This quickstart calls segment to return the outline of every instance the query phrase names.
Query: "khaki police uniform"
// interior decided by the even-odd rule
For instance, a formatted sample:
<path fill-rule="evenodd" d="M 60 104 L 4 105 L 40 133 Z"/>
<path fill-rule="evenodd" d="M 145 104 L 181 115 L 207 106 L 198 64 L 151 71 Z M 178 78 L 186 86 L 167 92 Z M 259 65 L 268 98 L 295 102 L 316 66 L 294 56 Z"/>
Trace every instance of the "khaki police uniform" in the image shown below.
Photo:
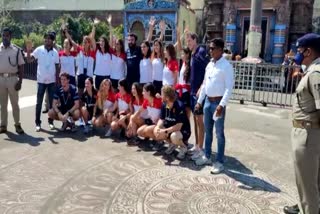
<path fill-rule="evenodd" d="M 0 95 L 1 121 L 0 126 L 7 127 L 8 116 L 8 112 L 7 108 L 8 104 L 8 95 L 12 105 L 12 111 L 15 125 L 20 125 L 20 110 L 18 102 L 19 100 L 19 96 L 18 91 L 15 90 L 15 86 L 19 80 L 17 74 L 18 70 L 18 66 L 25 64 L 21 51 L 18 56 L 18 61 L 17 58 L 17 54 L 20 50 L 11 44 L 9 47 L 5 48 L 5 47 L 1 42 L 0 47 Z"/>
<path fill-rule="evenodd" d="M 293 105 L 293 127 L 291 135 L 293 150 L 293 155 L 296 179 L 300 200 L 300 212 L 306 214 L 319 214 L 320 190 L 319 192 L 320 184 L 320 58 L 318 58 L 308 67 L 307 71 L 301 80 L 296 90 L 296 94 L 295 101 Z"/>

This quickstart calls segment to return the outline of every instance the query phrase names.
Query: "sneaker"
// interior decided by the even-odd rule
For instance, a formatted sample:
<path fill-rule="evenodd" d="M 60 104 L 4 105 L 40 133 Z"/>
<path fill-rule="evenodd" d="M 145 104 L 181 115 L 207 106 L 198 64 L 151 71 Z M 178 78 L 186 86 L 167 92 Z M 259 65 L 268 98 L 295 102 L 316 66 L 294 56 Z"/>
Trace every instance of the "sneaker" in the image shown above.
<path fill-rule="evenodd" d="M 199 150 L 197 147 L 198 146 L 193 146 L 192 148 L 188 150 L 188 154 L 191 155 L 192 155 Z"/>
<path fill-rule="evenodd" d="M 72 132 L 76 132 L 77 130 L 76 126 L 74 122 L 73 122 L 69 124 L 71 131 Z"/>
<path fill-rule="evenodd" d="M 90 129 L 89 125 L 85 125 L 84 128 L 83 132 L 84 134 L 88 134 L 90 130 Z"/>
<path fill-rule="evenodd" d="M 179 152 L 177 156 L 177 157 L 179 160 L 183 160 L 184 159 L 186 155 L 188 150 L 187 151 L 187 147 L 181 147 L 179 148 Z"/>
<path fill-rule="evenodd" d="M 37 124 L 35 130 L 37 131 L 35 132 L 40 132 L 41 128 L 40 124 Z"/>
<path fill-rule="evenodd" d="M 7 130 L 6 126 L 1 126 L 0 129 L 0 134 L 8 132 L 7 131 Z"/>
<path fill-rule="evenodd" d="M 19 134 L 24 134 L 24 130 L 22 128 L 20 124 L 16 124 L 18 125 L 15 125 L 16 132 Z"/>
<path fill-rule="evenodd" d="M 157 151 L 161 150 L 164 144 L 165 143 L 161 142 L 155 141 L 155 143 L 153 147 L 152 148 L 153 151 Z"/>
<path fill-rule="evenodd" d="M 196 158 L 195 164 L 198 166 L 207 165 L 211 165 L 212 163 L 211 159 L 209 159 L 204 155 L 200 156 L 197 160 Z"/>
<path fill-rule="evenodd" d="M 54 122 L 49 122 L 49 126 L 50 130 L 54 130 L 55 128 L 54 124 L 52 123 Z"/>
<path fill-rule="evenodd" d="M 63 131 L 65 131 L 66 130 L 68 126 L 68 122 L 63 122 L 61 128 L 58 130 Z"/>
<path fill-rule="evenodd" d="M 169 147 L 165 150 L 165 154 L 169 155 L 173 153 L 173 151 L 178 147 L 176 145 L 171 143 L 170 145 L 169 143 Z"/>
<path fill-rule="evenodd" d="M 298 204 L 291 206 L 285 206 L 283 210 L 285 214 L 299 214 L 300 210 Z"/>
<path fill-rule="evenodd" d="M 204 155 L 204 152 L 201 150 L 199 150 L 195 152 L 191 157 L 192 160 L 195 161 L 199 158 Z"/>
<path fill-rule="evenodd" d="M 106 132 L 105 137 L 110 137 L 112 134 L 112 129 L 110 127 Z"/>
<path fill-rule="evenodd" d="M 214 162 L 216 163 L 213 163 L 211 171 L 211 174 L 217 174 L 221 173 L 224 169 L 224 168 L 223 164 L 219 162 Z"/>

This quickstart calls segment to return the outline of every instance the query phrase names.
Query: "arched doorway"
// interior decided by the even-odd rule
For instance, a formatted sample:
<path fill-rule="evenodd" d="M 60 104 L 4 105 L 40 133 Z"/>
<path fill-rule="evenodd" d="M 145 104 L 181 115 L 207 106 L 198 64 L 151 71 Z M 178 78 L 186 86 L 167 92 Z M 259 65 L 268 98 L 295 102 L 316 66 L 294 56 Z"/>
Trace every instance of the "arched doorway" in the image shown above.
<path fill-rule="evenodd" d="M 145 35 L 145 30 L 143 24 L 139 21 L 135 21 L 132 26 L 131 31 L 131 32 L 136 34 L 138 37 L 137 45 L 140 45 L 141 43 L 145 38 L 144 39 Z"/>

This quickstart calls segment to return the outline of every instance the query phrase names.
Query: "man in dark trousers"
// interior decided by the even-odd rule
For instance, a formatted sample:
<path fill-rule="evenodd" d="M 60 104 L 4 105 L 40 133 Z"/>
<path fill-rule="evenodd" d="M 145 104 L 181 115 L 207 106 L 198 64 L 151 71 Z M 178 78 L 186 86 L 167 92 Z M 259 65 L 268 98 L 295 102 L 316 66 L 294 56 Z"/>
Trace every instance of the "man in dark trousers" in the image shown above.
<path fill-rule="evenodd" d="M 140 61 L 142 58 L 141 48 L 136 44 L 138 38 L 136 34 L 132 33 L 130 33 L 128 37 L 128 45 L 129 47 L 126 52 L 127 60 L 127 78 L 126 78 L 131 89 L 132 84 L 135 82 L 139 82 L 140 80 Z"/>

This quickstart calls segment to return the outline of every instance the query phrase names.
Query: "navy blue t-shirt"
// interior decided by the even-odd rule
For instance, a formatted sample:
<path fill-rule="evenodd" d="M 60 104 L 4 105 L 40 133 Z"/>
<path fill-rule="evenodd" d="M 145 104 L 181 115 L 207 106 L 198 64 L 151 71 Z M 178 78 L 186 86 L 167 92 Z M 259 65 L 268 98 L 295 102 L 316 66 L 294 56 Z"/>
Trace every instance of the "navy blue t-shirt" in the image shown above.
<path fill-rule="evenodd" d="M 74 87 L 76 86 L 70 85 L 68 91 L 64 91 L 63 88 L 64 87 L 59 87 L 56 91 L 53 98 L 56 100 L 60 101 L 61 105 L 62 108 L 66 109 L 70 109 L 74 106 L 74 102 L 80 99 L 79 98 L 76 88 Z"/>
<path fill-rule="evenodd" d="M 185 132 L 189 133 L 191 132 L 190 123 L 185 111 L 185 108 L 182 102 L 181 102 L 177 100 L 174 103 L 172 108 L 170 110 L 167 106 L 166 103 L 163 104 L 161 110 L 160 119 L 164 121 L 163 123 L 165 128 L 168 128 L 173 126 L 179 123 L 182 123 L 183 125 L 181 129 L 181 132 Z"/>
<path fill-rule="evenodd" d="M 126 59 L 127 65 L 127 80 L 132 86 L 132 83 L 141 81 L 140 80 L 140 62 L 142 58 L 141 48 L 139 46 L 135 46 L 137 47 L 130 49 L 129 47 L 126 52 L 127 61 Z"/>
<path fill-rule="evenodd" d="M 207 58 L 207 53 L 205 48 L 201 46 L 198 46 L 198 47 L 193 55 L 192 54 L 191 61 L 191 69 L 190 78 L 191 90 L 190 94 L 195 96 L 200 87 L 204 79 L 204 78 L 206 67 L 210 60 L 208 56 Z"/>

